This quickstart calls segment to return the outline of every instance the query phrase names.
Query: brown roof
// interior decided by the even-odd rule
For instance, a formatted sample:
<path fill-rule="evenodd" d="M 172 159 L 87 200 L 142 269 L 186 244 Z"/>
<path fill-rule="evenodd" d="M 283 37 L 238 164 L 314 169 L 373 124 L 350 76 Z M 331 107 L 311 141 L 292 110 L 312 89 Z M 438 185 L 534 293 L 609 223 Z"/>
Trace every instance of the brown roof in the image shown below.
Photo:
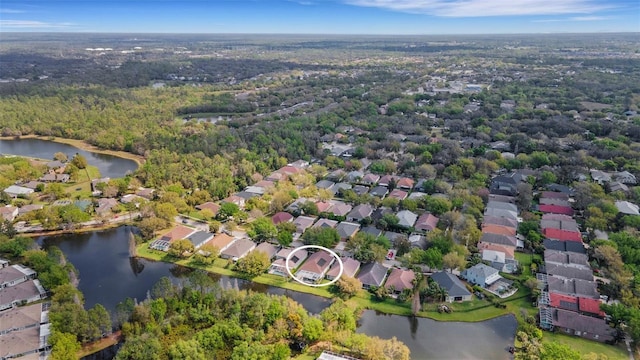
<path fill-rule="evenodd" d="M 496 244 L 479 242 L 477 246 L 480 252 L 484 250 L 489 250 L 502 252 L 506 254 L 506 258 L 512 259 L 514 258 L 515 248 L 511 246 L 505 246 Z"/>
<path fill-rule="evenodd" d="M 256 244 L 250 240 L 246 239 L 240 239 L 235 241 L 226 249 L 220 252 L 221 254 L 229 257 L 236 258 L 240 258 L 246 255 L 249 251 L 253 250 L 256 246 Z"/>
<path fill-rule="evenodd" d="M 0 337 L 0 357 L 5 359 L 5 356 L 19 354 L 35 350 L 40 349 L 40 327 L 34 327 L 18 331 L 13 331 Z"/>
<path fill-rule="evenodd" d="M 211 211 L 212 211 L 213 214 L 216 215 L 220 209 L 220 205 L 217 204 L 213 202 L 206 202 L 202 204 L 200 204 L 195 206 L 196 209 L 201 210 L 207 209 Z"/>
<path fill-rule="evenodd" d="M 410 189 L 413 188 L 414 184 L 414 180 L 404 177 L 398 180 L 396 184 L 397 187 Z"/>
<path fill-rule="evenodd" d="M 285 222 L 289 222 L 293 220 L 293 216 L 290 214 L 286 212 L 278 212 L 272 216 L 272 220 L 273 224 L 277 225 L 277 224 Z"/>
<path fill-rule="evenodd" d="M 411 270 L 407 270 L 396 268 L 394 268 L 391 272 L 384 286 L 388 289 L 393 286 L 394 290 L 400 292 L 405 289 L 409 289 L 413 288 L 413 283 L 412 283 L 415 278 L 415 273 Z"/>
<path fill-rule="evenodd" d="M 0 333 L 10 329 L 14 329 L 36 324 L 40 324 L 41 320 L 42 304 L 37 304 L 33 305 L 23 306 L 0 312 Z"/>
<path fill-rule="evenodd" d="M 309 257 L 299 269 L 298 271 L 306 271 L 312 273 L 318 274 L 322 274 L 326 272 L 326 271 L 335 259 L 333 255 L 325 251 L 318 251 L 309 256 Z"/>
<path fill-rule="evenodd" d="M 352 258 L 341 258 L 343 264 L 344 270 L 342 276 L 355 277 L 355 275 L 361 266 L 360 262 Z M 327 272 L 327 276 L 330 276 L 334 278 L 338 276 L 340 269 L 339 263 L 337 261 L 332 265 L 331 269 Z"/>
<path fill-rule="evenodd" d="M 516 234 L 516 229 L 510 227 L 492 224 L 483 224 L 482 227 L 482 232 L 485 233 L 499 234 L 500 235 L 515 236 Z"/>
<path fill-rule="evenodd" d="M 435 229 L 439 220 L 438 217 L 435 216 L 429 213 L 424 213 L 419 217 L 414 225 L 415 228 L 419 230 L 426 230 L 431 231 Z"/>
<path fill-rule="evenodd" d="M 163 240 L 171 242 L 176 240 L 183 239 L 195 232 L 196 230 L 192 228 L 180 225 L 176 225 L 168 232 L 161 236 L 161 240 Z"/>
<path fill-rule="evenodd" d="M 226 234 L 227 233 L 218 233 L 207 244 L 212 245 L 218 248 L 219 249 L 223 249 L 225 248 L 235 240 L 235 238 Z"/>

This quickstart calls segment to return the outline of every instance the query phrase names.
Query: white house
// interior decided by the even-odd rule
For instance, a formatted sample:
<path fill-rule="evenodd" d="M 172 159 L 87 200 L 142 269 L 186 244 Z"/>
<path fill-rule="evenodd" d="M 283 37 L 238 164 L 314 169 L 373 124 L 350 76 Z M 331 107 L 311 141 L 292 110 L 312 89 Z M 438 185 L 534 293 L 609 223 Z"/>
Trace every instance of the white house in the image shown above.
<path fill-rule="evenodd" d="M 478 285 L 483 287 L 487 287 L 499 280 L 501 277 L 498 270 L 482 263 L 479 263 L 470 268 L 463 271 L 461 275 L 466 280 L 471 284 Z"/>

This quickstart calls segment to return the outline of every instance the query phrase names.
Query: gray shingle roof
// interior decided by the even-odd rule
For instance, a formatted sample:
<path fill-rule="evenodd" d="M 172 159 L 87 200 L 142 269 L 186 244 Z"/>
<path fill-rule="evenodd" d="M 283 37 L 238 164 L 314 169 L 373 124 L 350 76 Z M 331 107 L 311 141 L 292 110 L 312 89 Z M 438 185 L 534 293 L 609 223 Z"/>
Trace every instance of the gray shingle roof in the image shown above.
<path fill-rule="evenodd" d="M 359 274 L 357 278 L 363 285 L 372 286 L 381 286 L 385 279 L 387 274 L 387 268 L 381 264 L 377 262 L 373 262 L 362 266 Z"/>
<path fill-rule="evenodd" d="M 448 295 L 452 297 L 460 297 L 472 295 L 471 294 L 464 285 L 458 278 L 458 277 L 450 273 L 442 271 L 432 274 L 431 277 L 439 286 L 447 290 Z"/>

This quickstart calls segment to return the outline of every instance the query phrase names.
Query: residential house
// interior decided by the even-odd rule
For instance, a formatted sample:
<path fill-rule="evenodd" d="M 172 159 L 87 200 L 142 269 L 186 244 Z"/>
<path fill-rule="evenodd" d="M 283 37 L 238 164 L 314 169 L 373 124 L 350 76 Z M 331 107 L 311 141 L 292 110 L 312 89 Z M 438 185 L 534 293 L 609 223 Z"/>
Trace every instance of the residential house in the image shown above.
<path fill-rule="evenodd" d="M 538 210 L 544 213 L 561 214 L 571 216 L 575 215 L 574 214 L 574 212 L 572 208 L 568 206 L 550 205 L 538 205 Z"/>
<path fill-rule="evenodd" d="M 311 227 L 316 220 L 316 218 L 305 216 L 298 216 L 293 222 L 296 227 L 296 231 L 298 234 L 302 234 L 307 228 Z"/>
<path fill-rule="evenodd" d="M 347 174 L 347 179 L 349 182 L 356 183 L 360 181 L 365 175 L 363 172 L 355 170 L 356 171 L 352 171 Z"/>
<path fill-rule="evenodd" d="M 30 212 L 38 210 L 43 209 L 43 205 L 37 204 L 28 204 L 19 208 L 18 211 L 19 215 L 25 214 Z"/>
<path fill-rule="evenodd" d="M 95 192 L 96 191 L 98 191 L 98 184 L 107 184 L 109 183 L 111 179 L 107 177 L 103 177 L 105 178 L 100 178 L 91 180 L 91 190 Z"/>
<path fill-rule="evenodd" d="M 277 248 L 273 244 L 266 242 L 262 242 L 256 246 L 255 251 L 259 251 L 262 252 L 267 255 L 267 256 L 270 262 L 273 258 L 274 258 L 277 252 Z"/>
<path fill-rule="evenodd" d="M 101 198 L 97 200 L 97 205 L 95 209 L 96 214 L 100 216 L 104 216 L 108 214 L 114 207 L 118 206 L 118 202 L 116 199 L 112 198 Z"/>
<path fill-rule="evenodd" d="M 275 214 L 271 218 L 274 225 L 277 225 L 281 223 L 289 222 L 293 222 L 293 216 L 290 214 L 286 212 L 279 212 Z"/>
<path fill-rule="evenodd" d="M 598 298 L 588 298 L 571 295 L 555 293 L 549 293 L 549 306 L 556 308 L 578 312 L 589 315 L 604 318 L 605 314 L 600 308 L 602 301 Z"/>
<path fill-rule="evenodd" d="M 398 179 L 396 183 L 396 187 L 400 189 L 409 190 L 413 189 L 415 183 L 413 179 L 405 177 L 401 177 L 403 178 Z"/>
<path fill-rule="evenodd" d="M 37 273 L 31 269 L 18 264 L 14 264 L 16 265 L 7 266 L 0 268 L 0 290 L 9 287 L 25 282 L 31 279 L 36 279 Z"/>
<path fill-rule="evenodd" d="M 330 211 L 333 215 L 340 217 L 345 216 L 345 217 L 349 214 L 352 209 L 352 206 L 339 201 L 335 201 Z"/>
<path fill-rule="evenodd" d="M 176 225 L 168 232 L 149 244 L 149 248 L 151 249 L 163 251 L 168 251 L 170 247 L 171 242 L 182 239 L 184 239 L 195 232 L 197 231 L 192 228 L 180 225 Z"/>
<path fill-rule="evenodd" d="M 22 187 L 25 187 L 31 189 L 36 190 L 40 184 L 45 185 L 43 182 L 37 181 L 33 181 L 33 180 L 26 183 L 22 184 Z"/>
<path fill-rule="evenodd" d="M 34 189 L 33 189 L 26 187 L 16 185 L 12 185 L 4 189 L 4 192 L 12 198 L 17 198 L 23 196 L 27 196 L 33 193 L 34 193 Z"/>
<path fill-rule="evenodd" d="M 588 267 L 578 266 L 572 264 L 544 263 L 544 270 L 548 276 L 549 275 L 563 277 L 569 279 L 580 279 L 588 281 L 593 281 L 594 279 L 592 270 Z"/>
<path fill-rule="evenodd" d="M 368 226 L 361 229 L 360 232 L 373 236 L 375 238 L 382 236 L 383 232 L 383 231 L 373 226 Z"/>
<path fill-rule="evenodd" d="M 518 211 L 517 205 L 513 203 L 495 201 L 491 200 L 487 202 L 486 208 L 491 209 L 499 209 L 511 211 L 515 212 L 517 215 Z"/>
<path fill-rule="evenodd" d="M 315 203 L 316 207 L 317 208 L 319 213 L 325 213 L 332 209 L 333 205 L 333 203 L 329 201 L 319 201 Z"/>
<path fill-rule="evenodd" d="M 247 186 L 244 190 L 245 193 L 248 193 L 257 196 L 263 195 L 265 193 L 265 189 L 261 187 L 253 186 Z"/>
<path fill-rule="evenodd" d="M 363 176 L 360 182 L 363 184 L 370 185 L 376 185 L 378 182 L 380 178 L 380 176 L 375 174 L 369 173 Z"/>
<path fill-rule="evenodd" d="M 248 253 L 256 248 L 256 244 L 252 241 L 248 239 L 243 238 L 237 240 L 233 242 L 225 249 L 220 251 L 220 256 L 224 259 L 232 259 L 234 262 L 246 256 Z"/>
<path fill-rule="evenodd" d="M 571 203 L 567 200 L 562 199 L 550 198 L 545 198 L 541 197 L 539 200 L 539 204 L 542 205 L 553 205 L 567 207 L 571 207 Z"/>
<path fill-rule="evenodd" d="M 300 169 L 304 169 L 310 166 L 309 162 L 301 159 L 300 159 L 286 165 Z"/>
<path fill-rule="evenodd" d="M 194 249 L 196 250 L 200 249 L 203 245 L 207 243 L 214 238 L 214 234 L 209 232 L 202 231 L 198 231 L 193 233 L 187 237 L 185 238 L 188 240 L 194 245 Z"/>
<path fill-rule="evenodd" d="M 345 222 L 340 222 L 336 227 L 336 229 L 342 241 L 345 241 L 353 237 L 358 232 L 360 228 L 360 224 L 356 223 L 354 223 L 343 221 Z"/>
<path fill-rule="evenodd" d="M 207 243 L 219 249 L 220 253 L 221 252 L 227 249 L 236 239 L 233 237 L 223 232 L 217 234 Z"/>
<path fill-rule="evenodd" d="M 398 200 L 401 201 L 407 198 L 408 194 L 407 192 L 399 189 L 395 189 L 391 191 L 388 196 L 389 198 L 393 198 Z"/>
<path fill-rule="evenodd" d="M 376 197 L 383 198 L 389 193 L 388 188 L 384 186 L 378 185 L 369 191 L 369 194 Z"/>
<path fill-rule="evenodd" d="M 587 255 L 582 253 L 568 252 L 546 249 L 544 252 L 544 259 L 545 263 L 571 264 L 578 266 L 586 267 L 590 267 Z"/>
<path fill-rule="evenodd" d="M 548 191 L 559 192 L 569 195 L 567 196 L 572 196 L 575 194 L 575 190 L 572 188 L 568 186 L 559 184 L 550 184 L 546 187 Z"/>
<path fill-rule="evenodd" d="M 339 182 L 341 183 L 336 183 L 334 186 L 335 193 L 339 193 L 343 192 L 347 190 L 351 190 L 353 187 L 351 184 L 343 182 Z"/>
<path fill-rule="evenodd" d="M 510 203 L 515 204 L 516 200 L 516 198 L 512 196 L 508 196 L 496 194 L 489 194 L 488 199 L 490 201 L 495 202 L 499 202 Z"/>
<path fill-rule="evenodd" d="M 482 259 L 483 261 L 488 262 L 491 267 L 503 272 L 508 273 L 513 273 L 517 268 L 517 261 L 512 258 L 508 259 L 506 253 L 501 251 L 491 250 L 485 249 L 481 251 Z"/>
<path fill-rule="evenodd" d="M 545 219 L 543 218 L 540 222 L 540 227 L 543 231 L 543 233 L 545 229 L 555 229 L 568 231 L 579 232 L 579 228 L 577 222 L 571 218 L 570 220 L 557 220 Z"/>
<path fill-rule="evenodd" d="M 553 250 L 569 252 L 575 252 L 579 253 L 586 254 L 586 250 L 582 242 L 564 241 L 545 239 L 543 242 L 544 249 Z"/>
<path fill-rule="evenodd" d="M 590 172 L 592 178 L 594 182 L 596 182 L 601 185 L 602 185 L 607 182 L 611 181 L 611 176 L 607 173 L 599 170 L 593 169 L 591 169 Z"/>
<path fill-rule="evenodd" d="M 54 161 L 47 162 L 47 165 L 48 169 L 55 170 L 63 169 L 66 168 L 66 164 L 58 160 L 52 160 Z"/>
<path fill-rule="evenodd" d="M 569 200 L 569 195 L 566 193 L 559 192 L 553 191 L 543 191 L 540 196 L 540 198 L 552 199 Z"/>
<path fill-rule="evenodd" d="M 0 207 L 0 215 L 4 220 L 8 221 L 13 222 L 18 215 L 19 213 L 19 208 L 15 207 L 16 206 L 6 205 L 8 206 Z"/>
<path fill-rule="evenodd" d="M 470 268 L 466 269 L 461 273 L 462 277 L 470 283 L 485 288 L 489 286 L 497 281 L 501 279 L 498 270 L 482 263 L 479 263 Z"/>
<path fill-rule="evenodd" d="M 357 185 L 352 188 L 354 192 L 358 195 L 364 195 L 369 193 L 369 187 L 361 185 Z"/>
<path fill-rule="evenodd" d="M 515 236 L 516 234 L 516 229 L 512 227 L 498 225 L 492 224 L 484 224 L 483 222 L 482 227 L 482 232 L 485 233 L 495 234 L 509 236 Z"/>
<path fill-rule="evenodd" d="M 486 208 L 484 214 L 486 216 L 502 218 L 506 218 L 514 220 L 517 222 L 518 219 L 517 212 L 511 210 L 507 210 L 494 208 Z"/>
<path fill-rule="evenodd" d="M 382 286 L 387 275 L 387 268 L 381 264 L 377 262 L 372 262 L 362 266 L 358 275 L 357 278 L 363 285 L 364 289 L 368 289 L 374 286 L 378 287 Z"/>
<path fill-rule="evenodd" d="M 514 229 L 517 229 L 518 225 L 518 223 L 517 219 L 507 218 L 503 217 L 489 216 L 485 215 L 483 218 L 483 224 L 491 224 L 510 227 Z"/>
<path fill-rule="evenodd" d="M 544 289 L 549 293 L 553 293 L 577 296 L 580 297 L 594 299 L 599 299 L 600 295 L 597 288 L 597 283 L 594 281 L 590 281 L 578 279 L 569 279 L 561 277 L 550 276 L 545 279 L 546 283 Z"/>
<path fill-rule="evenodd" d="M 135 194 L 139 196 L 148 200 L 152 200 L 154 199 L 156 194 L 156 190 L 151 188 L 149 188 L 139 187 Z"/>
<path fill-rule="evenodd" d="M 439 218 L 430 213 L 423 213 L 417 220 L 414 225 L 414 228 L 419 231 L 430 232 L 436 229 L 438 224 Z"/>
<path fill-rule="evenodd" d="M 398 177 L 397 176 L 389 175 L 383 175 L 378 181 L 378 185 L 388 187 L 393 183 L 397 181 Z"/>
<path fill-rule="evenodd" d="M 39 181 L 44 182 L 60 182 L 65 183 L 69 181 L 70 179 L 70 175 L 68 174 L 58 174 L 54 172 L 52 172 L 45 174 L 39 178 Z"/>
<path fill-rule="evenodd" d="M 512 177 L 502 175 L 504 176 L 498 176 L 492 179 L 491 185 L 489 189 L 491 194 L 495 194 L 509 196 L 516 196 L 518 192 L 517 189 L 517 181 Z"/>
<path fill-rule="evenodd" d="M 610 182 L 609 185 L 609 191 L 612 192 L 620 191 L 621 192 L 625 192 L 625 193 L 629 191 L 629 187 L 624 184 L 617 181 L 613 182 Z"/>
<path fill-rule="evenodd" d="M 243 209 L 245 205 L 245 199 L 242 197 L 236 195 L 232 195 L 222 200 L 222 202 L 231 203 L 236 204 L 239 208 Z"/>
<path fill-rule="evenodd" d="M 356 206 L 347 214 L 346 219 L 351 222 L 356 221 L 361 221 L 368 217 L 372 215 L 374 209 L 371 205 L 367 204 L 361 204 Z"/>
<path fill-rule="evenodd" d="M 639 206 L 630 202 L 626 201 L 616 201 L 615 204 L 616 207 L 620 213 L 628 215 L 640 215 L 640 210 Z"/>
<path fill-rule="evenodd" d="M 413 283 L 416 277 L 414 272 L 411 270 L 407 270 L 398 268 L 394 268 L 390 273 L 384 285 L 390 293 L 397 295 L 401 293 L 406 289 L 412 289 L 414 285 Z"/>
<path fill-rule="evenodd" d="M 293 272 L 308 256 L 308 252 L 305 249 L 299 250 L 287 248 L 282 248 L 276 255 L 276 259 L 271 265 L 268 272 L 271 274 L 274 274 L 286 277 L 289 276 L 286 270 L 285 261 L 288 256 L 293 252 L 295 253 L 290 257 L 288 265 L 289 265 L 289 269 Z"/>
<path fill-rule="evenodd" d="M 518 247 L 518 241 L 516 237 L 512 236 L 497 234 L 486 233 L 482 233 L 480 240 L 480 242 L 485 243 L 489 243 L 506 246 L 514 247 Z"/>
<path fill-rule="evenodd" d="M 356 275 L 362 264 L 357 260 L 347 257 L 341 257 L 342 262 L 343 266 L 343 270 L 342 277 L 348 277 L 355 278 Z M 334 280 L 338 275 L 340 271 L 340 267 L 338 262 L 334 262 L 330 269 L 326 275 L 326 279 L 330 280 Z"/>
<path fill-rule="evenodd" d="M 298 269 L 295 276 L 302 281 L 314 283 L 324 278 L 327 272 L 336 260 L 336 259 L 333 255 L 326 251 L 317 251 L 308 257 L 308 258 Z"/>
<path fill-rule="evenodd" d="M 633 185 L 637 184 L 636 176 L 627 171 L 624 171 L 620 172 L 614 173 L 613 177 L 620 183 Z"/>
<path fill-rule="evenodd" d="M 13 307 L 38 301 L 46 297 L 46 292 L 37 279 L 31 279 L 12 286 L 4 288 L 0 291 L 0 311 L 2 311 Z"/>
<path fill-rule="evenodd" d="M 314 185 L 319 189 L 324 189 L 332 191 L 333 194 L 335 194 L 334 190 L 333 192 L 332 190 L 335 184 L 335 182 L 328 180 L 324 179 L 319 181 Z"/>
<path fill-rule="evenodd" d="M 414 200 L 418 200 L 428 195 L 429 194 L 427 194 L 423 192 L 415 191 L 410 194 L 409 193 L 408 199 Z"/>
<path fill-rule="evenodd" d="M 408 210 L 402 210 L 396 214 L 399 220 L 398 225 L 407 228 L 413 227 L 413 226 L 417 220 L 418 216 L 414 213 Z"/>
<path fill-rule="evenodd" d="M 553 228 L 546 228 L 541 231 L 545 237 L 552 240 L 565 241 L 569 241 L 582 242 L 582 237 L 580 232 L 576 231 L 572 231 Z"/>
<path fill-rule="evenodd" d="M 545 308 L 541 310 L 541 327 L 549 329 L 557 328 L 559 332 L 601 342 L 610 342 L 614 340 L 615 336 L 615 330 L 603 319 L 580 314 L 576 312 L 554 308 Z M 544 321 L 548 319 L 552 321 Z"/>
<path fill-rule="evenodd" d="M 338 221 L 328 219 L 324 218 L 320 218 L 312 227 L 315 228 L 336 228 L 338 224 Z"/>
<path fill-rule="evenodd" d="M 466 286 L 462 283 L 458 277 L 451 273 L 443 271 L 431 274 L 431 277 L 440 287 L 446 290 L 447 294 L 445 301 L 451 303 L 455 301 L 459 302 L 462 301 L 468 301 L 472 300 L 472 294 L 467 290 Z"/>
<path fill-rule="evenodd" d="M 515 249 L 515 247 L 496 244 L 478 242 L 477 247 L 480 253 L 481 253 L 485 250 L 489 250 L 501 252 L 505 254 L 505 259 L 514 259 Z"/>
<path fill-rule="evenodd" d="M 196 209 L 200 211 L 207 209 L 208 210 L 214 215 L 212 216 L 216 216 L 220 209 L 220 205 L 216 203 L 212 202 L 209 201 L 195 206 Z"/>

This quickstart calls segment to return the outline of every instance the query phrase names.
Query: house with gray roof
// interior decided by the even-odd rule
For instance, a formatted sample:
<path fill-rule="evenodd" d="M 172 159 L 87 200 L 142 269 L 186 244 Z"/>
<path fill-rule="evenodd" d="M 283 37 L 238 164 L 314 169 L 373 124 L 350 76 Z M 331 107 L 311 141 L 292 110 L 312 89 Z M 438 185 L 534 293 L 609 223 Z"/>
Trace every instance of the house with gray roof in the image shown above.
<path fill-rule="evenodd" d="M 268 271 L 268 273 L 282 276 L 287 277 L 289 276 L 286 270 L 285 261 L 291 252 L 295 253 L 290 257 L 289 262 L 289 267 L 292 272 L 308 257 L 308 252 L 303 249 L 299 250 L 288 248 L 283 248 L 277 252 L 276 256 L 276 260 L 272 263 Z"/>
<path fill-rule="evenodd" d="M 447 296 L 446 301 L 450 303 L 457 301 L 470 301 L 472 298 L 472 294 L 467 290 L 466 286 L 462 283 L 458 277 L 451 273 L 443 271 L 431 274 L 431 279 L 433 279 L 439 286 L 447 291 Z"/>
<path fill-rule="evenodd" d="M 620 183 L 633 185 L 637 184 L 637 180 L 635 175 L 634 175 L 628 171 L 621 171 L 623 172 L 618 172 L 613 174 L 613 177 Z"/>
<path fill-rule="evenodd" d="M 368 289 L 374 286 L 379 288 L 383 283 L 386 278 L 388 269 L 380 263 L 376 262 L 372 262 L 362 266 L 358 275 L 357 278 L 363 285 L 363 288 Z"/>
<path fill-rule="evenodd" d="M 225 250 L 221 251 L 220 256 L 224 259 L 232 259 L 233 261 L 237 261 L 245 256 L 251 251 L 255 249 L 256 245 L 253 241 L 243 238 L 235 241 L 228 246 Z"/>
<path fill-rule="evenodd" d="M 396 214 L 399 220 L 398 225 L 407 228 L 413 227 L 418 218 L 417 214 L 414 213 L 408 210 L 402 210 Z"/>
<path fill-rule="evenodd" d="M 8 309 L 22 304 L 26 304 L 38 301 L 46 297 L 46 292 L 37 279 L 29 280 L 13 286 L 10 286 L 0 290 L 0 311 Z"/>
<path fill-rule="evenodd" d="M 627 201 L 616 201 L 615 204 L 616 207 L 620 213 L 628 215 L 640 215 L 640 207 L 637 205 Z"/>
<path fill-rule="evenodd" d="M 597 284 L 595 281 L 591 281 L 578 279 L 569 279 L 561 277 L 551 276 L 546 277 L 546 290 L 550 293 L 555 293 L 593 299 L 599 299 L 600 294 L 597 288 Z"/>
<path fill-rule="evenodd" d="M 274 258 L 277 252 L 277 247 L 274 245 L 270 243 L 266 242 L 262 242 L 256 246 L 255 251 L 260 251 L 266 254 L 267 256 L 270 261 Z"/>
<path fill-rule="evenodd" d="M 315 228 L 336 228 L 338 224 L 338 221 L 333 220 L 324 218 L 320 218 L 312 227 Z"/>
<path fill-rule="evenodd" d="M 567 252 L 574 252 L 579 253 L 586 254 L 586 250 L 582 242 L 566 241 L 562 241 L 546 239 L 543 242 L 543 246 L 548 250 L 555 250 Z"/>
<path fill-rule="evenodd" d="M 360 224 L 356 223 L 346 222 L 346 221 L 338 224 L 336 228 L 341 240 L 346 240 L 352 237 L 358 232 L 360 228 Z"/>
<path fill-rule="evenodd" d="M 197 250 L 201 247 L 208 242 L 213 239 L 214 235 L 213 233 L 202 231 L 198 231 L 193 233 L 186 238 L 188 240 L 194 245 L 194 249 Z"/>
<path fill-rule="evenodd" d="M 379 175 L 369 173 L 365 175 L 364 175 L 361 180 L 360 182 L 363 184 L 370 185 L 375 185 L 379 181 L 380 177 Z"/>
<path fill-rule="evenodd" d="M 307 228 L 311 227 L 316 220 L 316 218 L 305 216 L 298 216 L 293 222 L 293 223 L 296 227 L 296 231 L 298 234 L 302 234 Z"/>
<path fill-rule="evenodd" d="M 487 233 L 483 233 L 480 238 L 480 242 L 487 243 L 517 247 L 517 238 L 514 236 L 498 234 Z"/>
<path fill-rule="evenodd" d="M 331 189 L 336 184 L 332 181 L 323 179 L 324 180 L 321 180 L 316 183 L 316 187 L 319 189 Z"/>
<path fill-rule="evenodd" d="M 571 264 L 576 266 L 580 266 L 589 268 L 590 266 L 587 255 L 582 253 L 570 252 L 546 249 L 544 252 L 544 259 L 545 263 Z"/>
<path fill-rule="evenodd" d="M 355 183 L 360 181 L 365 175 L 363 172 L 356 170 L 352 171 L 347 174 L 347 180 L 350 182 Z"/>
<path fill-rule="evenodd" d="M 27 267 L 18 264 L 14 264 L 16 265 L 7 266 L 0 268 L 0 291 L 5 288 L 17 285 L 23 282 L 25 282 L 31 279 L 35 279 L 37 275 L 35 271 Z"/>
<path fill-rule="evenodd" d="M 577 267 L 571 264 L 545 263 L 544 266 L 544 271 L 548 275 L 563 277 L 569 279 L 579 279 L 589 281 L 594 281 L 593 273 L 591 269 L 587 267 Z"/>
<path fill-rule="evenodd" d="M 580 314 L 576 312 L 557 308 L 547 308 L 547 311 L 551 312 L 552 324 L 552 328 L 556 328 L 559 332 L 601 342 L 611 342 L 615 337 L 615 330 L 603 319 Z"/>
<path fill-rule="evenodd" d="M 488 208 L 499 209 L 512 211 L 516 213 L 518 212 L 518 209 L 516 204 L 512 203 L 489 200 L 486 206 L 486 208 Z"/>
<path fill-rule="evenodd" d="M 34 193 L 34 189 L 33 189 L 26 187 L 16 185 L 12 185 L 4 189 L 4 192 L 8 195 L 13 198 L 16 198 L 22 196 L 26 196 L 30 194 Z"/>
<path fill-rule="evenodd" d="M 490 216 L 485 215 L 483 218 L 483 224 L 491 224 L 510 227 L 516 229 L 517 229 L 518 225 L 517 219 L 506 218 L 502 217 Z"/>
<path fill-rule="evenodd" d="M 518 217 L 518 215 L 517 211 L 508 210 L 504 209 L 492 208 L 486 208 L 484 214 L 486 216 L 498 217 L 499 218 L 501 217 L 510 219 L 515 220 L 517 221 Z"/>
<path fill-rule="evenodd" d="M 460 275 L 471 284 L 478 285 L 485 288 L 489 286 L 497 281 L 501 279 L 501 277 L 498 270 L 482 263 L 479 263 L 468 269 L 464 270 Z"/>
<path fill-rule="evenodd" d="M 374 237 L 375 238 L 382 236 L 383 232 L 383 231 L 373 226 L 368 226 L 361 229 L 360 232 L 368 234 Z"/>
<path fill-rule="evenodd" d="M 352 188 L 352 190 L 358 195 L 364 195 L 369 193 L 369 187 L 362 185 L 357 185 Z"/>
<path fill-rule="evenodd" d="M 361 204 L 356 206 L 347 214 L 346 219 L 349 221 L 361 221 L 366 218 L 371 216 L 374 210 L 374 208 L 369 204 Z"/>
<path fill-rule="evenodd" d="M 349 204 L 344 203 L 339 201 L 334 201 L 333 205 L 330 209 L 330 212 L 336 216 L 347 216 L 350 212 L 352 210 L 352 206 Z"/>
<path fill-rule="evenodd" d="M 383 186 L 375 186 L 374 188 L 369 191 L 369 193 L 370 195 L 382 198 L 384 198 L 388 193 L 389 192 L 387 187 Z"/>

